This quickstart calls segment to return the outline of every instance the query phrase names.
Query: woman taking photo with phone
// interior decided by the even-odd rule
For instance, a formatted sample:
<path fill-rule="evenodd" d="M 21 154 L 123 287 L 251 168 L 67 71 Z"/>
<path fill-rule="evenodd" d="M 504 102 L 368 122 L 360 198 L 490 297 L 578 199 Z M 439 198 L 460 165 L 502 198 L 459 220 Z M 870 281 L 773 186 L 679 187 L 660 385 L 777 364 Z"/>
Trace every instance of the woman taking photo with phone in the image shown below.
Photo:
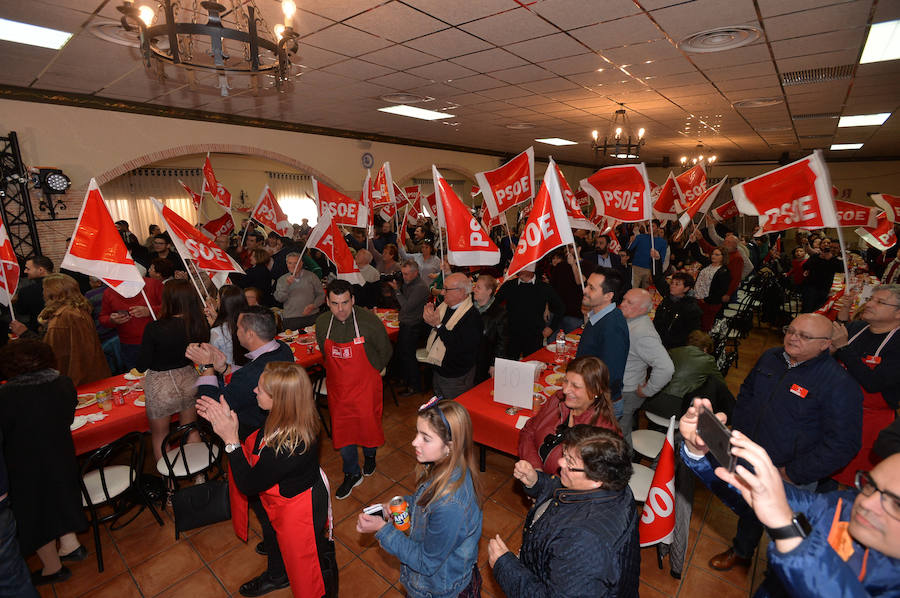
<path fill-rule="evenodd" d="M 454 401 L 441 401 L 434 398 L 419 409 L 413 446 L 420 465 L 416 491 L 412 495 L 403 497 L 408 505 L 411 526 L 408 537 L 381 517 L 360 513 L 356 530 L 362 533 L 374 533 L 384 550 L 398 558 L 402 563 L 400 580 L 411 598 L 451 598 L 480 596 L 481 578 L 477 568 L 477 555 L 482 526 L 482 509 L 470 418 L 465 408 Z M 384 514 L 389 514 L 389 504 L 383 504 Z"/>
<path fill-rule="evenodd" d="M 242 596 L 258 596 L 290 585 L 294 596 L 300 598 L 337 597 L 338 583 L 334 544 L 330 538 L 329 495 L 318 462 L 319 419 L 313 400 L 311 382 L 302 366 L 285 362 L 273 362 L 266 365 L 255 390 L 260 408 L 269 412 L 264 427 L 250 434 L 242 446 L 239 440 L 237 415 L 221 397 L 219 402 L 205 396 L 197 401 L 197 412 L 212 424 L 214 430 L 224 441 L 233 481 L 244 497 L 259 496 L 271 525 L 260 520 L 268 566 L 264 573 L 240 586 Z M 232 492 L 232 516 L 247 518 L 247 502 L 237 505 Z"/>

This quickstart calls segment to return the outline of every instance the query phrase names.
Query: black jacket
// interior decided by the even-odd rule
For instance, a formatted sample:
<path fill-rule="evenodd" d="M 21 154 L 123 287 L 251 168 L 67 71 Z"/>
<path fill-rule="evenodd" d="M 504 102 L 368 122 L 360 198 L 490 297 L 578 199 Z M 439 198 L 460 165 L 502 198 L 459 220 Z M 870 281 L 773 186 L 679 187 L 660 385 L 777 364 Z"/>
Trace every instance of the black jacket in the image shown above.
<path fill-rule="evenodd" d="M 628 485 L 621 492 L 601 489 L 581 491 L 564 488 L 557 477 L 538 472 L 538 480 L 534 487 L 524 489 L 527 494 L 536 498 L 535 507 L 529 512 L 524 525 L 522 546 L 518 559 L 511 551 L 503 555 L 494 564 L 493 575 L 508 598 L 570 597 L 579 596 L 631 598 L 638 596 L 640 561 L 638 530 L 637 526 L 639 515 L 634 506 L 634 498 Z M 533 521 L 536 509 L 549 499 L 551 503 L 537 521 Z"/>
<path fill-rule="evenodd" d="M 728 290 L 731 282 L 731 277 L 727 265 L 722 265 L 715 273 L 710 284 L 707 297 L 700 297 L 706 304 L 713 305 L 717 305 L 722 303 L 722 297 L 729 294 Z"/>
<path fill-rule="evenodd" d="M 434 368 L 437 374 L 446 378 L 456 378 L 467 374 L 475 365 L 478 346 L 482 336 L 482 323 L 481 316 L 474 305 L 464 314 L 451 330 L 446 329 L 446 324 L 453 315 L 453 311 L 448 308 L 443 319 L 443 325 L 437 329 L 437 335 L 445 345 L 446 351 L 441 366 Z"/>
<path fill-rule="evenodd" d="M 665 348 L 670 349 L 685 345 L 690 332 L 701 329 L 702 311 L 693 297 L 686 296 L 676 299 L 671 296 L 668 282 L 661 270 L 657 268 L 657 273 L 653 278 L 654 284 L 659 292 L 664 298 L 657 308 L 653 321 L 655 327 Z"/>
<path fill-rule="evenodd" d="M 541 347 L 542 331 L 545 327 L 544 312 L 548 306 L 553 318 L 548 325 L 552 330 L 556 328 L 565 312 L 565 307 L 558 293 L 549 285 L 537 279 L 533 283 L 521 284 L 516 278 L 503 283 L 496 296 L 496 301 L 505 302 L 510 338 L 513 343 L 511 352 L 515 358 L 520 354 L 528 355 Z"/>
<path fill-rule="evenodd" d="M 218 398 L 221 393 L 231 408 L 237 413 L 239 421 L 239 435 L 242 441 L 251 433 L 264 425 L 267 415 L 258 405 L 254 390 L 266 365 L 271 362 L 294 362 L 294 357 L 290 347 L 279 340 L 276 350 L 262 354 L 233 373 L 229 383 L 225 385 L 223 377 L 217 373 L 218 386 L 206 385 L 199 385 L 197 395 Z"/>
<path fill-rule="evenodd" d="M 478 348 L 476 363 L 475 383 L 477 384 L 489 378 L 489 369 L 494 363 L 495 358 L 507 358 L 508 346 L 508 335 L 506 309 L 495 299 L 489 308 L 481 313 L 483 332 Z"/>

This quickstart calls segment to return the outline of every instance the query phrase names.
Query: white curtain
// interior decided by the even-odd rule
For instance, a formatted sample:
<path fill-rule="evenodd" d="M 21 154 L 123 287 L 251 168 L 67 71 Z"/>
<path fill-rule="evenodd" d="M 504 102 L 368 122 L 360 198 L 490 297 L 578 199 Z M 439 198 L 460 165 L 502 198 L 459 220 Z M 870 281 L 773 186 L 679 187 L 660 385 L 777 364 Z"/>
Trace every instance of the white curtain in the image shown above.
<path fill-rule="evenodd" d="M 133 170 L 101 186 L 101 191 L 114 221 L 123 220 L 128 222 L 131 230 L 142 244 L 147 237 L 149 225 L 156 224 L 165 230 L 158 212 L 149 197 L 155 197 L 191 224 L 196 224 L 198 218 L 190 197 L 179 182 L 179 178 L 195 192 L 200 192 L 203 183 L 202 169 L 152 168 Z"/>
<path fill-rule="evenodd" d="M 291 173 L 267 171 L 268 183 L 280 206 L 287 216 L 289 221 L 294 224 L 300 224 L 304 218 L 308 219 L 309 225 L 314 226 L 317 222 L 317 212 L 314 200 L 311 177 L 306 175 Z"/>

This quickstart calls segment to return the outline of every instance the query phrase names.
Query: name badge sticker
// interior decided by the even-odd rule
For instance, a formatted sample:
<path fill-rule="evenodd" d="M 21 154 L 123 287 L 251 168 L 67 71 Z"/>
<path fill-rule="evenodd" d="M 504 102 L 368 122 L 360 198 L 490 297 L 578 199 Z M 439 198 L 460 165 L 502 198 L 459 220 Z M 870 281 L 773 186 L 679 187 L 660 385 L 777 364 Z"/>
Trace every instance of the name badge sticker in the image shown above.
<path fill-rule="evenodd" d="M 808 391 L 807 389 L 802 387 L 797 384 L 792 384 L 791 389 L 790 387 L 790 392 L 802 398 L 806 398 Z"/>
<path fill-rule="evenodd" d="M 863 358 L 863 362 L 869 367 L 873 369 L 881 363 L 882 359 L 879 355 L 868 355 Z"/>
<path fill-rule="evenodd" d="M 357 337 L 353 339 L 353 344 L 358 345 L 363 344 L 365 340 L 364 337 Z"/>

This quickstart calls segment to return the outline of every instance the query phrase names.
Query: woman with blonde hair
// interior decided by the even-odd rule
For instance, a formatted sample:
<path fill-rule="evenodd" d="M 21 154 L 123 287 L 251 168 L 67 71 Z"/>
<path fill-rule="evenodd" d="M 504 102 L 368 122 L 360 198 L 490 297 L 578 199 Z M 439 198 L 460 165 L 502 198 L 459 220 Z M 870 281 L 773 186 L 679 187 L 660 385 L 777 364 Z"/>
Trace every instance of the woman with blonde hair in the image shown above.
<path fill-rule="evenodd" d="M 54 273 L 43 277 L 43 291 L 45 307 L 37 318 L 45 330 L 43 341 L 50 345 L 56 358 L 58 372 L 72 380 L 76 386 L 111 376 L 109 367 L 101 346 L 92 315 L 92 304 L 82 295 L 75 279 L 65 274 Z"/>
<path fill-rule="evenodd" d="M 374 533 L 384 550 L 398 558 L 401 563 L 401 580 L 408 595 L 413 598 L 448 598 L 480 596 L 481 578 L 477 568 L 478 544 L 482 527 L 481 493 L 472 437 L 471 419 L 463 406 L 451 400 L 440 401 L 435 397 L 419 409 L 416 427 L 417 433 L 412 443 L 419 465 L 416 491 L 411 495 L 403 497 L 408 505 L 411 526 L 408 537 L 380 516 L 361 513 L 358 517 L 357 532 Z M 388 504 L 382 504 L 382 510 L 386 515 L 390 512 Z"/>
<path fill-rule="evenodd" d="M 264 426 L 249 435 L 241 446 L 238 434 L 238 418 L 222 397 L 217 401 L 204 395 L 197 402 L 197 412 L 212 424 L 214 430 L 224 441 L 233 481 L 243 497 L 259 496 L 268 519 L 261 518 L 264 551 L 268 559 L 267 571 L 239 587 L 242 596 L 258 596 L 289 585 L 294 596 L 300 598 L 316 598 L 337 596 L 337 568 L 329 518 L 329 492 L 318 462 L 320 421 L 314 405 L 311 383 L 304 369 L 296 363 L 272 362 L 266 365 L 255 390 L 259 407 L 269 413 Z M 232 493 L 232 517 L 247 517 L 246 502 L 239 508 Z"/>

